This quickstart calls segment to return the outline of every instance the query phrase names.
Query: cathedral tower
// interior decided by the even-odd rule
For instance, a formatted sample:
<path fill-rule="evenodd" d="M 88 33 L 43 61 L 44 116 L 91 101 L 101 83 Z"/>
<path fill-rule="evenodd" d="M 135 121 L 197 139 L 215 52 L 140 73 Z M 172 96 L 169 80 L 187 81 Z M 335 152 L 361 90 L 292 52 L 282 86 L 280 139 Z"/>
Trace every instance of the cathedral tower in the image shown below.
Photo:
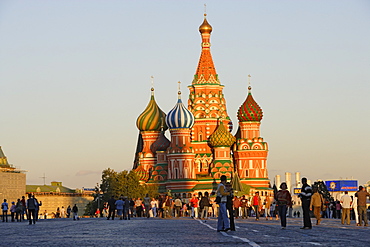
<path fill-rule="evenodd" d="M 191 129 L 194 124 L 194 115 L 183 105 L 181 98 L 181 92 L 179 89 L 178 94 L 178 101 L 174 108 L 169 112 L 166 118 L 166 123 L 169 128 L 171 135 L 171 143 L 167 150 L 168 168 L 168 181 L 166 185 L 168 189 L 175 190 L 184 190 L 193 188 L 196 183 L 195 180 L 196 178 L 194 166 L 194 159 L 195 155 L 191 144 L 190 135 Z"/>
<path fill-rule="evenodd" d="M 225 175 L 230 178 L 233 173 L 233 166 L 232 157 L 230 151 L 230 147 L 235 143 L 236 139 L 225 127 L 223 121 L 220 120 L 219 125 L 215 131 L 210 137 L 210 144 L 213 148 L 214 153 L 213 154 L 213 162 L 211 172 L 213 178 L 218 179 L 223 175 Z"/>
<path fill-rule="evenodd" d="M 267 171 L 267 164 L 268 146 L 267 144 L 260 135 L 260 126 L 263 115 L 261 107 L 257 104 L 252 95 L 251 90 L 251 85 L 248 88 L 248 95 L 246 99 L 239 109 L 237 115 L 239 122 L 239 129 L 237 135 L 237 139 L 234 152 L 236 170 L 242 182 L 246 183 L 254 187 L 262 187 L 269 188 L 269 183 Z"/>
<path fill-rule="evenodd" d="M 208 22 L 206 18 L 206 14 L 204 14 L 204 20 L 199 29 L 202 39 L 201 47 L 202 47 L 200 58 L 192 84 L 189 87 L 190 92 L 188 104 L 189 109 L 193 114 L 195 118 L 195 122 L 191 132 L 191 139 L 196 155 L 196 173 L 201 173 L 206 174 L 209 172 L 211 163 L 213 159 L 211 147 L 208 145 L 209 137 L 215 130 L 217 127 L 218 119 L 222 118 L 225 124 L 232 124 L 226 110 L 226 103 L 223 92 L 223 85 L 221 85 L 214 65 L 210 49 L 210 36 L 212 31 L 212 27 Z"/>
<path fill-rule="evenodd" d="M 154 96 L 154 89 L 152 86 L 151 91 L 151 97 L 149 102 L 146 108 L 143 112 L 138 118 L 136 123 L 137 127 L 140 131 L 136 156 L 134 165 L 134 169 L 136 170 L 139 177 L 140 181 L 147 182 L 149 178 L 155 164 L 157 163 L 156 158 L 156 153 L 152 151 L 152 144 L 157 140 L 160 135 L 161 131 L 165 131 L 167 128 L 167 126 L 163 126 L 163 121 L 166 115 L 159 107 L 156 102 Z"/>

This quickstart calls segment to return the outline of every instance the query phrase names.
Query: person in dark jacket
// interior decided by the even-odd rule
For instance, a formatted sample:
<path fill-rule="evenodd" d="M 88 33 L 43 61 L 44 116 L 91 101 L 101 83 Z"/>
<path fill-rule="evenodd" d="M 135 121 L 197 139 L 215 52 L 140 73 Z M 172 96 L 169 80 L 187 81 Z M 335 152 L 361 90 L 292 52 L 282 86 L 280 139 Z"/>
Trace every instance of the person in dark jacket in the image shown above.
<path fill-rule="evenodd" d="M 299 195 L 300 198 L 302 202 L 303 218 L 304 226 L 300 228 L 302 229 L 312 229 L 312 226 L 309 211 L 310 213 L 310 204 L 312 193 L 312 189 L 307 183 L 307 178 L 303 177 L 301 180 L 303 185 L 302 184 L 301 192 Z"/>
<path fill-rule="evenodd" d="M 75 219 L 79 220 L 78 213 L 78 208 L 76 204 L 75 204 L 72 209 L 73 215 L 73 220 L 77 220 Z"/>
<path fill-rule="evenodd" d="M 114 220 L 116 207 L 115 205 L 116 199 L 115 201 L 114 196 L 112 196 L 108 201 L 109 212 L 108 215 L 107 219 L 108 221 L 111 217 L 113 221 Z"/>
<path fill-rule="evenodd" d="M 234 195 L 233 194 L 233 190 L 230 183 L 228 181 L 226 184 L 226 191 L 230 192 L 230 196 L 229 194 L 227 197 L 226 207 L 229 213 L 230 226 L 230 230 L 233 231 L 235 231 L 234 215 L 233 204 L 233 199 Z"/>
<path fill-rule="evenodd" d="M 34 225 L 36 222 L 36 217 L 35 213 L 36 211 L 36 207 L 37 207 L 35 199 L 33 198 L 31 194 L 28 194 L 28 198 L 29 197 L 26 202 L 26 206 L 28 213 L 28 218 L 30 226 L 32 223 L 32 221 Z"/>

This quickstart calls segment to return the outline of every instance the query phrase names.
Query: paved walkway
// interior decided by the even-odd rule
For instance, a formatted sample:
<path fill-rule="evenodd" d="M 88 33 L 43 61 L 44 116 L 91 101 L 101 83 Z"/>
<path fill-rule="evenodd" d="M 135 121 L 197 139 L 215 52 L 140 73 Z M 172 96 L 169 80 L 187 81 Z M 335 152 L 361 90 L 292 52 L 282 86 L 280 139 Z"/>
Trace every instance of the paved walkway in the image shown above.
<path fill-rule="evenodd" d="M 236 232 L 216 232 L 217 219 L 212 219 L 205 222 L 188 218 L 170 219 L 146 218 L 134 218 L 129 221 L 121 220 L 107 220 L 103 218 L 84 218 L 78 221 L 74 221 L 70 219 L 58 219 L 40 220 L 34 225 L 28 225 L 28 222 L 18 222 L 0 223 L 1 242 L 0 246 L 347 246 L 370 246 L 370 227 L 356 227 L 353 220 L 349 226 L 340 224 L 340 220 L 330 219 L 324 219 L 321 225 L 315 226 L 310 230 L 301 230 L 302 218 L 288 218 L 288 226 L 284 231 L 280 227 L 280 222 L 275 220 L 269 221 L 262 219 L 257 222 L 253 218 L 244 220 L 236 219 Z"/>

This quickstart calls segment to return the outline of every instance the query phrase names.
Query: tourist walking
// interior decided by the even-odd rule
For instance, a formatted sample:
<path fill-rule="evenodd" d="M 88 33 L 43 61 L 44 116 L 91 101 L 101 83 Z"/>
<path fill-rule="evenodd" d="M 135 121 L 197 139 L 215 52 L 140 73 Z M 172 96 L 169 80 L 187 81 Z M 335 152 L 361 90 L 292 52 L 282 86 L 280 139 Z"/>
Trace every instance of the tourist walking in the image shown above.
<path fill-rule="evenodd" d="M 319 225 L 321 221 L 321 213 L 323 205 L 323 198 L 321 194 L 319 193 L 317 188 L 314 188 L 313 190 L 313 194 L 311 198 L 310 205 L 310 210 L 312 210 L 312 208 L 316 219 L 317 220 L 316 225 Z"/>
<path fill-rule="evenodd" d="M 347 225 L 350 225 L 350 210 L 352 202 L 352 198 L 348 195 L 348 191 L 345 191 L 345 194 L 341 197 L 340 201 L 342 209 L 341 225 L 342 224 L 343 226 L 345 222 L 345 220 Z"/>
<path fill-rule="evenodd" d="M 129 198 L 129 204 L 130 214 L 131 218 L 134 217 L 134 207 L 135 203 L 133 199 L 131 198 Z"/>
<path fill-rule="evenodd" d="M 248 199 L 246 199 L 244 195 L 243 195 L 240 201 L 241 213 L 241 217 L 243 218 L 241 219 L 248 218 L 248 207 L 249 209 L 248 204 Z"/>
<path fill-rule="evenodd" d="M 163 203 L 163 218 L 169 218 L 171 217 L 170 212 L 171 201 L 169 196 L 167 195 L 166 195 L 164 200 Z"/>
<path fill-rule="evenodd" d="M 307 178 L 304 177 L 300 180 L 302 181 L 302 185 L 301 192 L 299 195 L 300 198 L 302 203 L 303 217 L 303 223 L 304 223 L 303 227 L 300 228 L 302 229 L 312 229 L 312 226 L 310 217 L 309 212 L 310 212 L 309 207 L 310 209 L 310 204 L 312 193 L 312 189 L 307 183 Z"/>
<path fill-rule="evenodd" d="M 226 186 L 226 191 L 231 193 L 227 196 L 227 200 L 226 207 L 229 214 L 230 225 L 230 229 L 231 231 L 235 231 L 234 213 L 233 206 L 233 196 L 234 198 L 233 192 L 233 188 L 232 188 L 230 183 L 228 181 L 225 186 Z"/>
<path fill-rule="evenodd" d="M 33 221 L 33 224 L 37 223 L 36 222 L 36 217 L 35 213 L 36 207 L 36 202 L 34 198 L 33 198 L 31 194 L 28 194 L 28 198 L 29 197 L 26 202 L 26 207 L 28 212 L 28 216 L 29 224 L 31 225 Z"/>
<path fill-rule="evenodd" d="M 16 207 L 15 202 L 12 202 L 12 204 L 10 208 L 11 216 L 11 221 L 14 222 L 15 220 L 16 211 Z"/>
<path fill-rule="evenodd" d="M 6 199 L 3 200 L 5 201 L 1 204 L 2 214 L 2 222 L 6 222 L 4 221 L 8 222 L 8 204 Z"/>
<path fill-rule="evenodd" d="M 124 203 L 122 195 L 117 201 L 116 199 L 115 205 L 117 210 L 117 214 L 120 220 L 121 220 L 123 219 L 123 215 Z"/>
<path fill-rule="evenodd" d="M 22 196 L 21 203 L 22 201 L 22 211 L 21 216 L 22 218 L 20 219 L 24 220 L 24 216 L 25 214 L 28 220 L 28 215 L 26 205 L 26 201 L 25 196 Z"/>
<path fill-rule="evenodd" d="M 151 203 L 151 208 L 153 217 L 157 217 L 157 209 L 158 201 L 155 200 L 155 198 L 152 198 Z"/>
<path fill-rule="evenodd" d="M 115 203 L 116 201 L 114 197 L 114 195 L 112 195 L 110 199 L 108 201 L 108 215 L 107 219 L 108 221 L 111 217 L 111 219 L 114 220 L 116 207 Z"/>
<path fill-rule="evenodd" d="M 63 205 L 60 211 L 60 216 L 61 218 L 65 218 L 66 214 L 66 212 L 64 207 Z"/>
<path fill-rule="evenodd" d="M 271 215 L 270 220 L 272 220 L 274 216 L 275 218 L 276 216 L 276 220 L 278 220 L 278 215 L 277 210 L 276 201 L 275 198 L 273 202 L 270 206 L 270 217 Z"/>
<path fill-rule="evenodd" d="M 341 219 L 341 211 L 342 207 L 341 206 L 340 201 L 336 201 L 335 207 L 336 211 L 336 217 L 337 219 Z"/>
<path fill-rule="evenodd" d="M 193 194 L 193 196 L 190 201 L 191 207 L 191 217 L 193 218 L 197 218 L 198 216 L 198 201 L 199 201 L 197 197 L 196 198 L 196 194 Z"/>
<path fill-rule="evenodd" d="M 223 174 L 220 178 L 220 183 L 218 184 L 217 191 L 217 197 L 219 197 L 219 210 L 217 226 L 217 230 L 218 232 L 223 231 L 229 231 L 230 229 L 230 223 L 228 218 L 226 209 L 227 197 L 231 193 L 226 191 L 225 185 L 227 181 L 227 177 Z"/>
<path fill-rule="evenodd" d="M 268 220 L 268 217 L 271 217 L 270 212 L 271 201 L 269 197 L 267 195 L 266 198 L 264 202 L 264 211 L 266 220 Z"/>
<path fill-rule="evenodd" d="M 36 221 L 38 221 L 39 215 L 39 211 L 41 205 L 42 207 L 42 201 L 38 201 L 36 197 L 35 196 L 34 194 L 33 197 L 35 201 L 36 209 L 35 208 Z"/>
<path fill-rule="evenodd" d="M 241 205 L 240 199 L 236 196 L 235 195 L 233 202 L 234 212 L 234 216 L 236 219 L 239 217 L 239 213 L 240 203 Z"/>
<path fill-rule="evenodd" d="M 146 195 L 143 199 L 143 201 L 145 209 L 145 213 L 144 217 L 149 218 L 150 216 L 149 212 L 150 210 L 150 201 L 151 201 L 149 196 L 147 193 Z"/>
<path fill-rule="evenodd" d="M 200 216 L 202 220 L 208 220 L 208 213 L 210 204 L 209 193 L 206 191 L 204 194 L 204 195 L 201 199 L 200 203 L 198 204 L 200 204 L 201 216 Z"/>
<path fill-rule="evenodd" d="M 56 214 L 55 213 L 55 218 L 60 218 L 60 209 L 61 208 L 57 207 Z"/>
<path fill-rule="evenodd" d="M 182 202 L 180 198 L 181 197 L 177 197 L 174 202 L 175 210 L 175 217 L 178 217 L 176 218 L 180 217 L 180 214 L 182 206 Z"/>
<path fill-rule="evenodd" d="M 136 216 L 137 217 L 142 217 L 143 208 L 142 206 L 143 202 L 142 202 L 141 198 L 137 198 L 137 200 L 135 200 Z"/>
<path fill-rule="evenodd" d="M 127 196 L 124 196 L 123 200 L 124 202 L 124 210 L 123 212 L 124 220 L 130 220 L 130 211 L 129 200 Z"/>
<path fill-rule="evenodd" d="M 351 207 L 353 208 L 356 224 L 356 226 L 359 226 L 359 220 L 358 209 L 358 205 L 357 203 L 358 199 L 357 197 L 353 197 L 353 201 Z"/>
<path fill-rule="evenodd" d="M 363 225 L 362 224 L 362 222 L 364 222 L 364 226 L 368 226 L 368 222 L 366 206 L 366 200 L 370 195 L 365 189 L 363 186 L 359 186 L 359 190 L 355 193 L 355 197 L 357 197 L 357 205 L 359 217 L 359 226 Z"/>
<path fill-rule="evenodd" d="M 22 201 L 18 198 L 17 200 L 16 207 L 16 218 L 17 222 L 19 221 L 23 221 L 21 220 L 25 218 L 23 216 L 24 208 L 23 210 L 23 205 Z"/>
<path fill-rule="evenodd" d="M 71 205 L 68 205 L 67 210 L 67 218 L 70 218 L 71 214 L 71 210 L 72 210 L 70 206 Z"/>
<path fill-rule="evenodd" d="M 288 207 L 292 206 L 291 195 L 287 189 L 287 185 L 284 181 L 282 184 L 281 182 L 280 189 L 282 189 L 278 191 L 275 196 L 277 202 L 278 210 L 280 216 L 281 224 L 282 229 L 285 229 L 287 224 L 286 217 Z"/>
<path fill-rule="evenodd" d="M 260 220 L 259 219 L 259 215 L 260 216 L 259 212 L 262 207 L 261 199 L 259 195 L 259 194 L 258 190 L 253 197 L 252 200 L 253 209 L 254 209 L 256 217 L 256 221 Z"/>
<path fill-rule="evenodd" d="M 73 216 L 73 220 L 79 220 L 78 213 L 78 208 L 76 204 L 75 204 L 72 209 Z"/>

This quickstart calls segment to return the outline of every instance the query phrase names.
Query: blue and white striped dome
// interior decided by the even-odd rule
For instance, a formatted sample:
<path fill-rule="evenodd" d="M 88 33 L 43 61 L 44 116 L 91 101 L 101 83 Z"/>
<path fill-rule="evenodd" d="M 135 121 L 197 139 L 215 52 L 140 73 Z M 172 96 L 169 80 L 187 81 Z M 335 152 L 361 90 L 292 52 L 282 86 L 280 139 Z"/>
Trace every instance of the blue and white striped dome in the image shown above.
<path fill-rule="evenodd" d="M 166 124 L 170 129 L 181 128 L 192 128 L 194 124 L 195 119 L 193 115 L 184 105 L 181 100 L 181 92 L 179 92 L 179 96 L 178 101 L 174 108 L 170 111 L 166 117 L 165 122 L 166 120 Z"/>

